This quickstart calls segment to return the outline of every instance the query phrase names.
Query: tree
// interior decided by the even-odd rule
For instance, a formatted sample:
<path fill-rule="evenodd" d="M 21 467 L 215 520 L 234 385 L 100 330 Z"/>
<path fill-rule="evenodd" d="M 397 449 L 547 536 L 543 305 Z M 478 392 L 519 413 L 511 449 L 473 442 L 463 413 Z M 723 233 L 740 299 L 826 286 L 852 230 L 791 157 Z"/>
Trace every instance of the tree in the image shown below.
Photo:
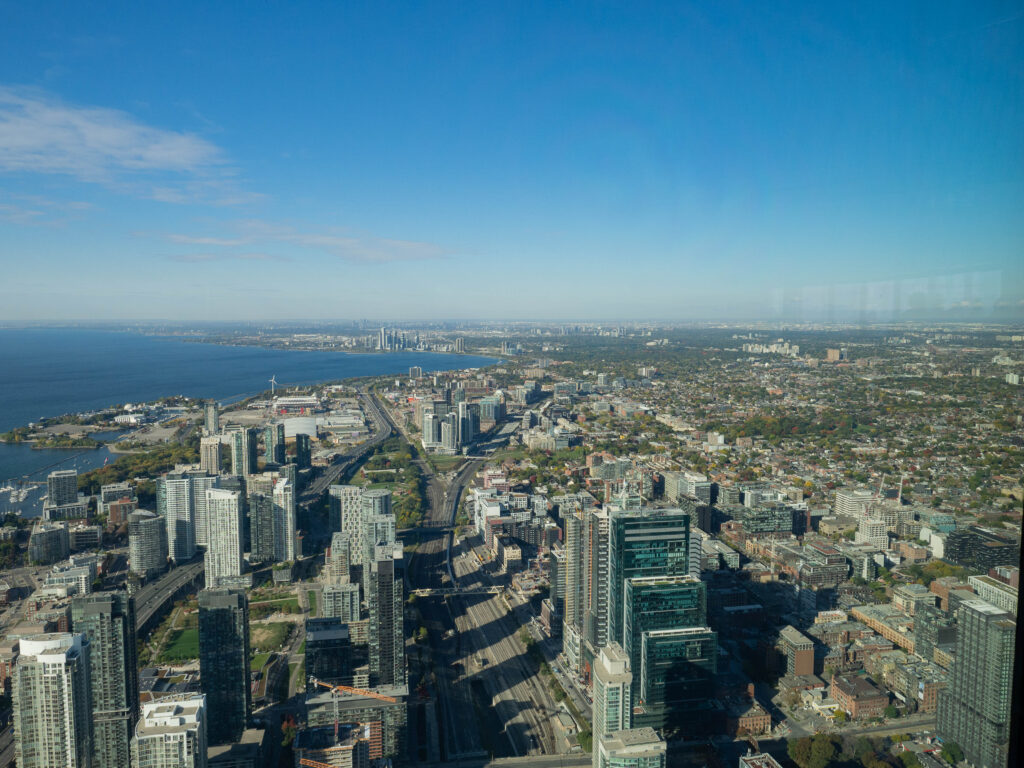
<path fill-rule="evenodd" d="M 806 737 L 789 741 L 787 748 L 788 755 L 797 765 L 803 768 L 808 765 L 810 760 L 811 741 L 810 737 Z"/>
<path fill-rule="evenodd" d="M 790 741 L 787 748 L 790 758 L 801 768 L 825 768 L 834 761 L 839 751 L 840 741 L 837 737 L 824 734 L 819 734 L 812 737 L 806 737 Z"/>
<path fill-rule="evenodd" d="M 962 749 L 957 743 L 951 741 L 944 744 L 941 754 L 942 758 L 952 765 L 955 765 L 959 763 L 964 759 L 964 755 Z"/>
<path fill-rule="evenodd" d="M 885 708 L 884 713 L 884 718 L 891 719 L 899 717 L 899 711 L 894 705 L 890 704 Z"/>

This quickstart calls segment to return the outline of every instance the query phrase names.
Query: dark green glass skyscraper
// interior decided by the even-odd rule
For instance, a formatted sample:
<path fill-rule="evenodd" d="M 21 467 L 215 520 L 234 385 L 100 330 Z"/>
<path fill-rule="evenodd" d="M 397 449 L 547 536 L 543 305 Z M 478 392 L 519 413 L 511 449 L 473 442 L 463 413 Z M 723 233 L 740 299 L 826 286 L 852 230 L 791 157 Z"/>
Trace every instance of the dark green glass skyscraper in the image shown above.
<path fill-rule="evenodd" d="M 198 595 L 201 691 L 207 696 L 207 707 L 211 715 L 208 722 L 208 744 L 220 744 L 240 741 L 252 712 L 249 667 L 249 613 L 247 597 L 243 591 L 232 589 L 204 589 Z"/>
<path fill-rule="evenodd" d="M 299 469 L 305 469 L 311 467 L 311 439 L 309 434 L 298 433 L 295 437 L 295 460 L 294 462 Z"/>
<path fill-rule="evenodd" d="M 641 654 L 643 668 L 638 686 L 638 701 L 640 709 L 634 712 L 634 727 L 649 726 L 675 736 L 694 737 L 708 732 L 710 711 L 709 704 L 713 697 L 713 686 L 717 668 L 717 634 L 708 627 L 692 627 L 643 632 Z"/>
<path fill-rule="evenodd" d="M 624 631 L 623 648 L 629 656 L 631 668 L 638 683 L 642 668 L 641 660 L 642 638 L 644 632 L 668 629 L 701 627 L 706 625 L 706 584 L 691 576 L 659 576 L 628 579 L 625 584 Z"/>
<path fill-rule="evenodd" d="M 610 554 L 608 589 L 609 637 L 624 646 L 624 604 L 626 579 L 636 577 L 663 576 L 684 576 L 690 572 L 690 515 L 681 509 L 656 510 L 645 509 L 634 511 L 612 512 L 610 524 Z"/>
<path fill-rule="evenodd" d="M 139 705 L 134 599 L 121 591 L 92 594 L 74 598 L 71 607 L 72 631 L 85 635 L 90 642 L 91 708 L 94 732 L 93 745 L 93 766 L 97 768 L 130 768 L 130 743 L 138 717 Z"/>
<path fill-rule="evenodd" d="M 632 577 L 626 580 L 624 594 L 624 646 L 634 672 L 633 702 L 637 724 L 679 732 L 691 724 L 699 728 L 703 718 L 704 703 L 710 698 L 717 662 L 717 635 L 706 626 L 706 585 L 694 576 Z"/>

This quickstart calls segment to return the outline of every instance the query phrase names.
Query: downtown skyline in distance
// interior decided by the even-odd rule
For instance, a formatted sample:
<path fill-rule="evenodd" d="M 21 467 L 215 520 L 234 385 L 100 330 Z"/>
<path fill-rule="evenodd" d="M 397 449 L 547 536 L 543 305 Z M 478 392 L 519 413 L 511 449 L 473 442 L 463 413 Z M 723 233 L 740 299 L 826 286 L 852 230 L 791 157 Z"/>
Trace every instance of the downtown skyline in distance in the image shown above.
<path fill-rule="evenodd" d="M 179 320 L 183 322 L 336 318 L 879 321 L 935 319 L 1018 322 L 1024 319 L 1024 137 L 1024 15 L 1011 3 L 816 8 L 784 3 L 765 7 L 566 4 L 553 9 L 506 4 L 472 7 L 455 4 L 252 7 L 201 6 L 96 8 L 4 4 L 0 50 L 0 323 L 82 320 Z"/>

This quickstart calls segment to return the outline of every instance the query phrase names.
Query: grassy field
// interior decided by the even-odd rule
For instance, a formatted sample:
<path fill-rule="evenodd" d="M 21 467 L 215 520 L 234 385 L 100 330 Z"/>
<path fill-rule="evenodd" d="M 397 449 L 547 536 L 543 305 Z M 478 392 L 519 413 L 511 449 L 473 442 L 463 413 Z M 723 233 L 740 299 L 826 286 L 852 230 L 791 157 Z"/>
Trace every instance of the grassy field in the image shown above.
<path fill-rule="evenodd" d="M 276 612 L 287 613 L 301 613 L 297 597 L 293 596 L 271 600 L 264 600 L 250 603 L 250 616 L 255 619 L 264 618 Z"/>
<path fill-rule="evenodd" d="M 270 653 L 258 653 L 252 659 L 250 667 L 251 671 L 255 672 L 260 670 L 266 663 L 270 657 Z"/>
<path fill-rule="evenodd" d="M 250 624 L 250 643 L 252 650 L 258 653 L 277 651 L 287 638 L 292 625 L 286 622 L 275 622 L 267 624 Z"/>
<path fill-rule="evenodd" d="M 494 452 L 490 458 L 493 461 L 502 461 L 507 459 L 520 460 L 529 456 L 530 450 L 524 447 L 517 447 L 515 448 L 503 448 Z"/>
<path fill-rule="evenodd" d="M 427 454 L 426 457 L 430 464 L 434 467 L 436 472 L 445 472 L 452 471 L 463 463 L 464 458 L 460 456 L 446 456 Z"/>
<path fill-rule="evenodd" d="M 310 589 L 307 593 L 309 608 L 309 617 L 316 617 L 318 605 L 317 604 L 317 592 Z"/>
<path fill-rule="evenodd" d="M 171 662 L 195 659 L 199 657 L 199 640 L 197 627 L 173 631 L 166 647 L 160 655 L 160 662 Z"/>

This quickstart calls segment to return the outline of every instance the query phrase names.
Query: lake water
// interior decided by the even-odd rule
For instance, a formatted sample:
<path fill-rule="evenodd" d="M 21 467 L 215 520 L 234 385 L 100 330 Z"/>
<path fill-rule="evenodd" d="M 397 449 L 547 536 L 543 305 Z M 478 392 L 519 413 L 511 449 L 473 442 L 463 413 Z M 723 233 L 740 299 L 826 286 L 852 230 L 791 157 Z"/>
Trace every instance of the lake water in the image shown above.
<path fill-rule="evenodd" d="M 293 351 L 196 343 L 172 337 L 147 336 L 138 333 L 59 328 L 55 329 L 0 329 L 0 368 L 3 372 L 0 394 L 0 432 L 46 417 L 104 408 L 115 404 L 149 401 L 165 396 L 180 395 L 224 401 L 242 398 L 267 390 L 269 377 L 275 376 L 279 386 L 306 384 L 366 376 L 407 374 L 409 367 L 420 366 L 425 372 L 487 366 L 496 360 L 487 357 L 417 352 L 354 354 L 335 352 Z M 81 473 L 114 459 L 106 448 L 86 451 L 32 450 L 29 445 L 0 444 L 0 485 L 13 478 L 45 479 L 45 474 L 57 468 L 77 468 Z M 8 494 L 0 494 L 0 513 L 7 508 Z"/>

